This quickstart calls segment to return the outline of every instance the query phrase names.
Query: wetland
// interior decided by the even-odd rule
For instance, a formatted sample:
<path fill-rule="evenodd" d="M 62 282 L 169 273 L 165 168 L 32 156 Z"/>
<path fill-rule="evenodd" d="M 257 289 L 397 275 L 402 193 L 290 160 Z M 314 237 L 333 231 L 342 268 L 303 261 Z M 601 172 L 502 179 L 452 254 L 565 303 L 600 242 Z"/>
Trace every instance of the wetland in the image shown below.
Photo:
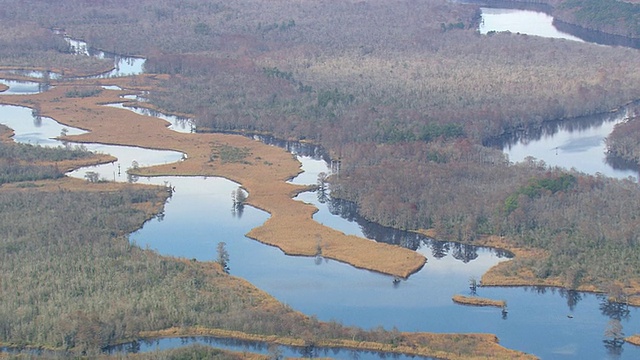
<path fill-rule="evenodd" d="M 166 77 L 148 74 L 126 79 L 101 78 L 55 83 L 51 89 L 23 82 L 2 81 L 9 87 L 1 101 L 15 105 L 2 107 L 18 123 L 1 122 L 16 131 L 15 141 L 46 144 L 53 137 L 60 136 L 61 144 L 83 144 L 86 148 L 115 156 L 119 160 L 101 166 L 76 170 L 68 175 L 97 186 L 104 182 L 156 185 L 171 190 L 171 197 L 157 218 L 150 220 L 128 237 L 132 244 L 191 264 L 195 268 L 216 262 L 216 246 L 224 241 L 229 257 L 229 272 L 234 276 L 244 279 L 292 309 L 327 323 L 333 322 L 374 330 L 380 327 L 407 332 L 493 333 L 498 336 L 501 345 L 546 358 L 561 356 L 585 357 L 591 355 L 635 357 L 637 349 L 617 342 L 600 342 L 611 321 L 617 321 L 627 333 L 636 333 L 635 308 L 621 307 L 604 295 L 579 292 L 574 288 L 598 290 L 602 288 L 572 286 L 567 289 L 540 287 L 517 288 L 479 287 L 478 296 L 507 300 L 509 313 L 457 306 L 450 301 L 453 294 L 469 292 L 469 279 L 478 279 L 497 264 L 508 264 L 509 251 L 480 247 L 481 241 L 461 244 L 434 240 L 434 235 L 452 236 L 436 226 L 430 237 L 383 227 L 350 211 L 356 208 L 371 220 L 376 218 L 362 209 L 365 202 L 354 199 L 359 206 L 331 195 L 338 187 L 325 194 L 311 192 L 321 171 L 330 174 L 334 171 L 331 150 L 324 154 L 316 148 L 310 152 L 299 152 L 303 145 L 288 146 L 288 151 L 261 142 L 252 137 L 220 134 L 191 134 L 203 124 L 201 114 L 185 128 L 183 120 L 174 122 L 170 115 L 138 114 L 126 107 L 104 107 L 104 103 L 122 103 L 132 92 L 148 98 L 145 92 L 165 86 Z M 570 143 L 542 143 L 540 153 L 523 152 L 553 166 L 545 151 L 559 158 L 586 148 L 599 147 L 608 130 L 594 124 L 595 133 L 548 131 L 572 138 Z M 250 195 L 242 210 L 235 207 L 230 194 L 240 187 Z M 95 95 L 75 97 L 84 86 L 105 86 Z M 51 124 L 48 115 L 64 124 L 43 135 L 37 133 Z M 327 93 L 329 103 L 339 106 L 343 93 Z M 224 153 L 230 149 L 245 155 L 226 160 Z M 618 120 L 602 120 L 599 124 L 611 124 L 625 119 L 620 110 Z M 509 153 L 509 161 L 521 162 L 515 153 Z M 518 256 L 518 246 L 503 246 Z M 588 174 L 599 174 L 601 170 L 578 169 Z M 351 171 L 346 156 L 344 175 Z M 581 164 L 591 162 L 573 159 L 568 163 Z M 546 285 L 533 279 L 528 285 Z M 535 144 L 535 140 L 525 138 L 526 145 Z M 583 159 L 592 159 L 593 155 L 583 154 Z M 151 104 L 160 102 L 151 95 Z M 25 130 L 15 129 L 26 124 Z"/>

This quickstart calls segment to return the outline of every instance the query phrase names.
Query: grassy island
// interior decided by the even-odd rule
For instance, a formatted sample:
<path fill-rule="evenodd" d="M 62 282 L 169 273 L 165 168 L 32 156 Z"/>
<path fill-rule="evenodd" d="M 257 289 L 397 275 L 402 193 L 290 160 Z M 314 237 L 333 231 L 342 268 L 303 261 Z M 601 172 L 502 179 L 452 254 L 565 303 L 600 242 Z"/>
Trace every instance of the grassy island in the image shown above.
<path fill-rule="evenodd" d="M 624 340 L 629 343 L 638 346 L 640 346 L 640 335 L 636 334 L 625 338 Z"/>
<path fill-rule="evenodd" d="M 454 295 L 452 298 L 453 302 L 464 305 L 479 306 L 487 306 L 503 308 L 506 306 L 506 302 L 503 300 L 495 300 L 486 298 L 478 297 L 474 297 L 459 295 Z"/>

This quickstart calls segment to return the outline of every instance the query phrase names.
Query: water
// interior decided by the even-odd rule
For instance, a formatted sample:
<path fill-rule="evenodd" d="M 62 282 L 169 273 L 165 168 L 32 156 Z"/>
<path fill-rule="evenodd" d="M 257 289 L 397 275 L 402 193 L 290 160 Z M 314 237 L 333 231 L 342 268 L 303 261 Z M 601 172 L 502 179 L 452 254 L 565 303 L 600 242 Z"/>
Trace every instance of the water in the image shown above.
<path fill-rule="evenodd" d="M 144 73 L 144 66 L 146 59 L 137 57 L 127 56 L 122 56 L 118 54 L 107 52 L 90 47 L 86 42 L 78 39 L 74 39 L 68 36 L 64 36 L 65 41 L 70 45 L 74 53 L 81 56 L 89 56 L 96 57 L 100 59 L 113 59 L 114 63 L 114 69 L 105 73 L 90 77 L 106 78 L 138 75 Z"/>
<path fill-rule="evenodd" d="M 210 346 L 231 351 L 256 353 L 266 355 L 272 355 L 277 352 L 267 344 L 258 342 L 214 337 L 181 337 L 179 338 L 165 338 L 147 341 L 140 341 L 123 345 L 112 347 L 108 349 L 108 353 L 123 353 L 121 352 L 134 353 L 171 349 L 185 346 L 193 344 L 197 344 Z M 424 357 L 418 357 L 366 351 L 335 348 L 315 347 L 296 347 L 277 345 L 277 351 L 282 358 L 316 358 L 320 357 L 327 358 L 370 360 L 391 358 L 400 360 L 417 359 L 428 359 Z"/>
<path fill-rule="evenodd" d="M 388 329 L 395 327 L 402 331 L 464 332 L 487 332 L 497 334 L 504 346 L 533 353 L 544 358 L 553 358 L 564 352 L 575 358 L 606 357 L 608 352 L 601 341 L 611 315 L 602 315 L 600 308 L 608 303 L 597 295 L 577 293 L 577 298 L 564 292 L 545 289 L 545 294 L 523 288 L 478 288 L 478 296 L 507 300 L 509 311 L 505 320 L 499 309 L 460 306 L 451 302 L 452 294 L 469 294 L 469 278 L 479 278 L 490 267 L 507 258 L 493 250 L 446 243 L 430 243 L 420 240 L 417 250 L 429 257 L 429 261 L 423 269 L 406 280 L 394 283 L 392 277 L 354 268 L 349 265 L 321 258 L 285 256 L 279 249 L 263 245 L 244 236 L 251 228 L 261 225 L 269 215 L 247 206 L 242 212 L 234 211 L 230 193 L 239 185 L 220 178 L 184 177 L 138 178 L 139 182 L 175 186 L 175 193 L 166 205 L 163 215 L 146 223 L 142 229 L 131 235 L 130 239 L 143 247 L 148 246 L 164 254 L 207 261 L 215 260 L 217 243 L 225 241 L 230 257 L 230 274 L 243 277 L 295 309 L 327 321 L 332 320 L 369 329 L 382 326 Z M 30 109 L 7 106 L 0 108 L 0 114 L 12 113 L 0 118 L 0 122 L 20 129 L 15 138 L 36 141 L 33 133 L 38 132 Z M 144 165 L 180 160 L 181 154 L 172 152 L 152 161 L 137 153 L 143 149 L 128 148 L 122 156 L 131 151 L 137 154 L 102 166 L 101 177 L 114 176 L 118 182 L 128 180 L 122 171 L 126 164 L 135 160 Z M 296 182 L 313 183 L 318 173 L 329 170 L 320 158 L 305 156 L 302 163 L 311 170 Z M 55 127 L 52 120 L 43 118 L 39 129 L 48 129 L 38 143 L 47 143 L 62 130 L 63 126 Z M 633 307 L 621 321 L 627 334 L 640 332 L 640 326 L 630 320 L 639 316 Z M 623 357 L 633 358 L 640 355 L 637 348 L 623 345 Z M 326 214 L 322 221 L 327 225 L 348 220 Z M 78 171 L 74 176 L 83 177 L 82 171 L 96 171 L 92 168 Z M 110 153 L 118 148 L 109 146 L 102 149 Z M 307 201 L 312 201 L 315 194 L 311 193 Z M 328 210 L 321 207 L 320 214 Z"/>
<path fill-rule="evenodd" d="M 637 165 L 624 166 L 607 157 L 605 139 L 613 130 L 615 125 L 626 120 L 629 116 L 627 108 L 622 108 L 619 112 L 557 122 L 549 122 L 539 129 L 517 134 L 501 143 L 503 150 L 512 162 L 521 162 L 530 156 L 545 162 L 549 166 L 556 166 L 568 169 L 572 169 L 592 175 L 599 174 L 610 177 L 619 178 L 638 178 L 638 169 Z"/>
<path fill-rule="evenodd" d="M 482 19 L 479 28 L 480 34 L 486 34 L 493 31 L 498 32 L 508 31 L 513 33 L 517 33 L 552 38 L 557 38 L 583 42 L 583 40 L 570 34 L 558 30 L 552 25 L 553 17 L 545 13 L 529 10 L 491 8 L 481 7 Z"/>
<path fill-rule="evenodd" d="M 129 110 L 136 113 L 141 115 L 154 117 L 162 119 L 168 122 L 169 124 L 168 128 L 174 131 L 184 133 L 193 133 L 196 131 L 195 126 L 193 120 L 188 118 L 172 115 L 168 115 L 151 109 L 140 107 L 130 106 L 126 106 L 121 103 L 115 104 L 108 104 L 108 106 Z"/>
<path fill-rule="evenodd" d="M 31 81 L 22 81 L 14 80 L 0 79 L 0 83 L 1 83 L 10 87 L 6 91 L 0 92 L 0 95 L 23 95 L 36 94 L 47 90 L 51 87 L 48 84 L 44 84 L 39 82 Z"/>
<path fill-rule="evenodd" d="M 513 163 L 524 161 L 528 156 L 543 161 L 546 165 L 572 169 L 589 174 L 599 174 L 610 177 L 621 178 L 639 178 L 637 165 L 626 164 L 607 158 L 605 140 L 616 124 L 624 121 L 629 116 L 627 107 L 618 112 L 562 121 L 546 123 L 541 129 L 531 129 L 513 136 L 499 145 Z M 583 42 L 581 39 L 558 30 L 552 24 L 553 18 L 548 14 L 529 10 L 482 8 L 482 19 L 479 31 L 483 34 L 493 31 L 508 31 L 553 38 L 559 38 Z"/>

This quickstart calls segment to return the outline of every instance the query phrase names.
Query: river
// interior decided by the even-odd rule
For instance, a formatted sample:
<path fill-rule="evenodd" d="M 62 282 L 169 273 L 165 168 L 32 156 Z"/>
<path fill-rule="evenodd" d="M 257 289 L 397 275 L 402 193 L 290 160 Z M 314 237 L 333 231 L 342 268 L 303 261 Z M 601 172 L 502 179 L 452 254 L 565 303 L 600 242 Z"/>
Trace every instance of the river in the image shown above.
<path fill-rule="evenodd" d="M 238 184 L 219 178 L 186 177 L 128 178 L 125 171 L 134 160 L 142 166 L 177 161 L 183 157 L 181 153 L 87 144 L 88 148 L 114 154 L 120 159 L 115 163 L 77 171 L 70 175 L 82 178 L 87 171 L 97 171 L 104 179 L 175 186 L 176 190 L 161 216 L 146 223 L 141 230 L 131 234 L 130 240 L 143 247 L 149 246 L 163 254 L 210 261 L 216 258 L 216 245 L 221 241 L 226 241 L 230 259 L 231 274 L 245 279 L 297 310 L 325 321 L 336 320 L 344 324 L 370 328 L 382 326 L 388 329 L 397 328 L 402 331 L 461 332 L 484 332 L 496 334 L 504 346 L 534 354 L 543 358 L 640 358 L 640 348 L 625 344 L 615 348 L 603 343 L 603 335 L 610 319 L 620 320 L 626 334 L 640 333 L 638 308 L 620 307 L 599 295 L 548 288 L 477 288 L 478 296 L 507 300 L 509 313 L 504 317 L 499 309 L 460 306 L 452 303 L 451 296 L 455 294 L 469 294 L 469 278 L 478 278 L 489 268 L 499 262 L 507 260 L 506 254 L 495 250 L 434 241 L 410 233 L 375 231 L 365 223 L 333 215 L 337 212 L 347 213 L 346 205 L 324 200 L 313 193 L 303 193 L 297 199 L 315 204 L 321 210 L 313 217 L 318 221 L 347 233 L 392 239 L 426 255 L 429 260 L 423 269 L 406 280 L 394 284 L 391 277 L 363 270 L 328 259 L 285 256 L 281 251 L 246 238 L 244 234 L 267 219 L 269 215 L 246 205 L 242 212 L 232 211 L 231 191 L 238 188 Z M 50 138 L 60 134 L 62 127 L 50 119 L 34 117 L 30 109 L 2 105 L 0 109 L 0 122 L 16 130 L 15 140 L 48 145 L 56 144 Z M 302 162 L 305 173 L 292 181 L 302 183 L 315 183 L 317 173 L 330 171 L 320 153 L 306 151 L 303 146 L 288 146 Z M 533 155 L 552 165 L 551 158 L 561 156 L 565 149 L 577 151 L 582 147 L 575 145 L 600 135 L 559 128 L 549 132 L 561 137 L 581 134 L 582 138 L 571 138 L 572 147 L 544 143 L 541 153 Z M 151 349 L 165 347 L 159 342 L 152 342 Z M 520 141 L 527 146 L 537 144 L 536 140 Z M 518 161 L 517 153 L 509 153 L 511 160 Z M 532 155 L 530 150 L 523 150 L 523 154 Z M 68 128 L 70 135 L 77 130 Z"/>

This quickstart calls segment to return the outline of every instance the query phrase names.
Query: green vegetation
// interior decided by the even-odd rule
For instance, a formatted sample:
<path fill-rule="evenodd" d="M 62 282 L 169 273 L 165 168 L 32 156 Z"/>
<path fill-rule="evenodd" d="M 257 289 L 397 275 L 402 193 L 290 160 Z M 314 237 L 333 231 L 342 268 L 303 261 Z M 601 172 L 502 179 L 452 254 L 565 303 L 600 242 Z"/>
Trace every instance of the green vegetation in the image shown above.
<path fill-rule="evenodd" d="M 95 155 L 81 145 L 73 147 L 46 147 L 39 145 L 0 142 L 0 158 L 13 162 L 33 162 L 40 161 L 44 162 L 49 161 L 55 162 L 69 160 L 85 159 Z"/>
<path fill-rule="evenodd" d="M 0 142 L 0 185 L 11 182 L 30 181 L 59 178 L 63 176 L 65 169 L 60 169 L 55 165 L 34 165 L 34 162 L 45 161 L 55 161 L 85 159 L 95 155 L 82 147 L 70 148 L 61 147 L 53 148 L 43 147 L 39 145 L 25 144 L 17 144 L 5 142 Z M 7 128 L 3 126 L 0 126 L 0 131 Z"/>
<path fill-rule="evenodd" d="M 65 97 L 74 98 L 80 98 L 91 97 L 96 96 L 102 92 L 102 90 L 100 87 L 96 87 L 82 88 L 78 87 L 70 90 L 65 93 Z"/>
<path fill-rule="evenodd" d="M 576 176 L 569 174 L 562 174 L 554 178 L 534 179 L 530 180 L 528 185 L 519 189 L 514 193 L 508 196 L 505 200 L 505 213 L 508 215 L 518 207 L 518 197 L 521 195 L 525 195 L 531 199 L 536 197 L 540 197 L 543 193 L 548 192 L 554 194 L 559 191 L 566 191 L 576 183 Z"/>
<path fill-rule="evenodd" d="M 301 344 L 312 344 L 323 341 L 353 340 L 387 344 L 393 341 L 401 345 L 427 346 L 434 351 L 456 350 L 458 354 L 475 354 L 486 340 L 471 336 L 445 340 L 414 341 L 396 332 L 379 328 L 369 332 L 335 323 L 320 323 L 314 318 L 308 318 L 275 301 L 243 281 L 226 275 L 217 265 L 163 257 L 149 250 L 144 250 L 130 243 L 124 235 L 134 230 L 149 216 L 147 212 L 135 209 L 137 204 L 162 202 L 168 194 L 158 189 L 125 185 L 117 191 L 58 191 L 0 192 L 0 271 L 3 275 L 0 291 L 0 344 L 16 346 L 41 346 L 86 353 L 95 358 L 107 344 L 137 338 L 141 332 L 177 327 L 186 328 L 197 326 L 241 331 L 252 334 L 275 335 L 297 339 Z M 209 348 L 188 349 L 159 354 L 153 353 L 142 357 L 173 359 L 218 356 L 234 358 Z"/>
<path fill-rule="evenodd" d="M 378 350 L 387 344 L 396 344 L 388 351 L 400 351 L 396 348 L 403 345 L 409 353 L 418 350 L 433 352 L 455 350 L 457 354 L 495 354 L 505 350 L 508 357 L 516 354 L 500 348 L 491 338 L 461 335 L 450 339 L 445 336 L 433 335 L 424 340 L 380 328 L 368 331 L 335 323 L 323 323 L 296 312 L 243 281 L 227 275 L 228 254 L 223 243 L 219 244 L 217 264 L 163 257 L 129 242 L 127 235 L 160 210 L 170 193 L 167 188 L 107 183 L 84 183 L 67 180 L 55 182 L 18 184 L 17 189 L 4 186 L 0 192 L 0 265 L 0 288 L 0 345 L 18 347 L 39 347 L 70 351 L 59 356 L 64 358 L 81 353 L 94 358 L 107 357 L 100 352 L 107 345 L 139 338 L 142 333 L 171 329 L 220 329 L 242 332 L 246 336 L 268 335 L 268 341 L 282 338 L 308 347 L 318 343 L 352 347 L 362 344 Z M 205 347 L 196 347 L 142 355 L 134 358 L 215 358 L 230 359 L 246 357 Z M 5 151 L 0 154 L 19 154 L 24 160 L 44 151 L 38 147 L 4 144 L 21 149 L 15 152 Z M 69 181 L 73 183 L 74 191 L 67 190 Z"/>
<path fill-rule="evenodd" d="M 214 161 L 218 159 L 223 163 L 248 163 L 246 158 L 251 155 L 249 148 L 240 148 L 224 144 L 217 144 L 212 147 L 212 153 L 210 157 L 211 161 Z"/>
<path fill-rule="evenodd" d="M 304 139 L 320 143 L 341 161 L 341 177 L 332 180 L 332 194 L 355 202 L 366 219 L 403 229 L 432 228 L 444 238 L 470 243 L 485 234 L 504 235 L 511 244 L 545 250 L 547 259 L 514 259 L 509 270 L 530 269 L 538 278 L 561 277 L 567 287 L 640 279 L 640 233 L 637 228 L 640 192 L 637 184 L 550 168 L 535 159 L 511 165 L 501 152 L 481 145 L 486 141 L 521 128 L 535 127 L 547 121 L 608 111 L 640 97 L 640 60 L 636 51 L 503 33 L 482 37 L 473 30 L 478 8 L 441 0 L 423 2 L 401 1 L 336 2 L 324 7 L 315 2 L 265 1 L 203 2 L 198 0 L 90 2 L 74 0 L 57 2 L 0 0 L 0 20 L 8 26 L 0 41 L 0 65 L 77 69 L 97 68 L 105 62 L 70 56 L 64 44 L 43 29 L 58 27 L 107 51 L 148 56 L 146 71 L 166 75 L 162 90 L 148 94 L 149 102 L 162 109 L 196 116 L 198 130 L 272 133 L 279 138 Z M 139 331 L 199 325 L 266 334 L 302 334 L 310 339 L 343 337 L 395 339 L 391 333 L 370 334 L 332 324 L 322 327 L 279 304 L 269 312 L 259 306 L 264 299 L 210 265 L 163 258 L 129 244 L 123 235 L 139 226 L 149 214 L 131 207 L 144 201 L 162 201 L 163 196 L 148 189 L 129 189 L 114 193 L 39 192 L 27 186 L 28 194 L 0 193 L 3 270 L 0 335 L 3 342 L 94 349 L 114 340 L 135 337 Z M 623 26 L 637 32 L 637 7 L 623 2 L 570 0 L 559 13 L 566 19 L 615 33 Z M 215 143 L 210 160 L 243 164 L 251 154 L 245 149 Z M 66 96 L 94 96 L 80 90 Z M 619 19 L 599 28 L 606 21 L 602 15 Z M 610 149 L 616 149 L 616 137 L 610 138 Z M 609 4 L 602 12 L 597 3 Z"/>

